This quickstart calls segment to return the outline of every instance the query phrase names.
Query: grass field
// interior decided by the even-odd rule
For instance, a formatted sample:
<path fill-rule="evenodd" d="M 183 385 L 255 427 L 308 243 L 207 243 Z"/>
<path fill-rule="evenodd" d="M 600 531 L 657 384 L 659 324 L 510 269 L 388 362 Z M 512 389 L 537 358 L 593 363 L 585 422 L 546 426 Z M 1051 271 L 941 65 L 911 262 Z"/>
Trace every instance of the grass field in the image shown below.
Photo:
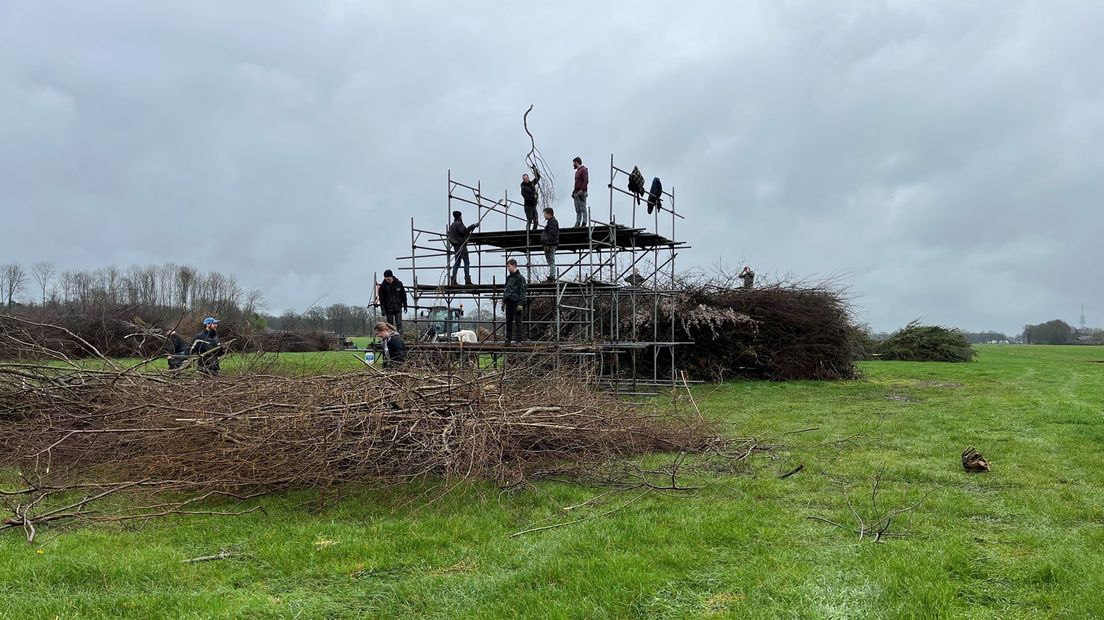
<path fill-rule="evenodd" d="M 363 369 L 364 365 L 360 360 L 363 356 L 363 352 L 344 350 L 336 351 L 294 353 L 233 353 L 221 359 L 220 366 L 222 373 L 235 374 L 249 369 L 262 372 L 294 375 L 299 374 L 318 374 Z M 74 362 L 89 368 L 102 368 L 107 365 L 104 361 L 97 359 L 87 359 Z M 161 370 L 167 369 L 167 362 L 162 356 L 150 361 L 143 367 Z M 112 361 L 123 367 L 142 364 L 144 360 L 137 358 L 117 358 Z M 353 338 L 358 348 L 363 348 L 372 339 L 366 338 Z"/>
<path fill-rule="evenodd" d="M 699 388 L 697 395 L 705 416 L 724 422 L 731 433 L 786 447 L 752 457 L 749 471 L 700 479 L 710 486 L 691 495 L 619 495 L 564 514 L 562 507 L 586 501 L 603 491 L 549 482 L 507 493 L 487 485 L 466 485 L 427 505 L 439 487 L 385 491 L 347 489 L 326 501 L 309 491 L 264 499 L 264 512 L 233 518 L 182 518 L 149 522 L 144 528 L 100 527 L 70 533 L 32 547 L 13 531 L 0 538 L 0 618 L 174 617 L 315 618 L 777 618 L 1087 618 L 1104 616 L 1104 368 L 1102 348 L 1008 346 L 983 348 L 976 364 L 867 362 L 861 382 L 730 383 Z M 887 530 L 907 535 L 879 544 L 806 517 L 813 515 L 851 524 L 848 494 L 860 516 L 920 502 Z M 991 474 L 965 474 L 958 457 L 967 444 L 977 446 L 994 465 Z M 232 547 L 239 555 L 214 563 L 184 564 L 180 561 Z M 511 538 L 520 529 L 592 516 L 581 523 Z M 881 471 L 877 511 L 870 504 L 874 475 Z M 804 462 L 804 470 L 784 480 L 777 477 Z"/>

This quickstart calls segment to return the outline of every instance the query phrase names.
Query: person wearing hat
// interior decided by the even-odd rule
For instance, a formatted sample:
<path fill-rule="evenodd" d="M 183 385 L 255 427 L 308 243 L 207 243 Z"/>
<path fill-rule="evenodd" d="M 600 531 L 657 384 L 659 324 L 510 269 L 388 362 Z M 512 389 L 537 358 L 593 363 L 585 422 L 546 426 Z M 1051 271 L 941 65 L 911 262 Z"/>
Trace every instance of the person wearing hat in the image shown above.
<path fill-rule="evenodd" d="M 447 239 L 455 255 L 455 261 L 453 265 L 450 282 L 450 286 L 458 286 L 457 276 L 461 261 L 463 261 L 465 274 L 465 286 L 471 286 L 473 283 L 470 276 L 470 260 L 467 245 L 469 235 L 479 224 L 467 226 L 463 223 L 461 211 L 453 211 L 454 220 L 447 231 Z"/>
<path fill-rule="evenodd" d="M 211 376 L 217 376 L 220 370 L 219 365 L 220 343 L 217 331 L 218 325 L 218 319 L 209 316 L 203 320 L 203 329 L 195 336 L 189 354 L 200 356 L 198 368 L 202 372 Z"/>
<path fill-rule="evenodd" d="M 383 282 L 377 286 L 377 306 L 381 308 L 386 317 L 386 321 L 394 326 L 398 332 L 402 331 L 402 315 L 408 308 L 407 295 L 403 283 L 395 277 L 392 270 L 388 269 L 384 271 Z"/>

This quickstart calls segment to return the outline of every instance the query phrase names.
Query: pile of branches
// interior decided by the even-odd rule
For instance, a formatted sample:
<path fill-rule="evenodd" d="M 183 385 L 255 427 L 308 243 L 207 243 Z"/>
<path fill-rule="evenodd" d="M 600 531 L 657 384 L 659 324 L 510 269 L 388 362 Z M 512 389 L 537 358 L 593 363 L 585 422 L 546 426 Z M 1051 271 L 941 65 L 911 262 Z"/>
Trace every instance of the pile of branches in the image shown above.
<path fill-rule="evenodd" d="M 719 380 L 734 377 L 774 380 L 827 380 L 850 379 L 856 376 L 854 361 L 860 356 L 863 332 L 854 322 L 845 291 L 830 282 L 782 282 L 746 289 L 738 285 L 736 276 L 721 272 L 710 277 L 684 275 L 669 292 L 662 292 L 657 306 L 653 291 L 646 288 L 633 291 L 626 289 L 612 295 L 596 294 L 594 302 L 602 334 L 616 333 L 625 341 L 672 341 L 694 344 L 677 348 L 677 367 L 700 379 Z M 560 299 L 535 298 L 529 303 L 529 337 L 536 340 L 560 340 L 584 342 L 588 339 L 589 299 L 579 295 L 566 295 Z M 657 360 L 650 354 L 637 354 L 633 365 L 641 376 L 651 376 L 658 360 L 660 377 L 669 374 L 669 358 L 661 354 Z M 557 332 L 555 321 L 558 300 L 561 322 Z M 610 324 L 613 315 L 618 325 Z M 610 307 L 617 303 L 616 314 Z M 675 329 L 671 334 L 672 316 Z"/>
<path fill-rule="evenodd" d="M 194 512 L 212 497 L 246 498 L 282 489 L 326 487 L 346 482 L 403 483 L 421 478 L 484 479 L 509 485 L 551 472 L 579 477 L 608 470 L 609 462 L 652 451 L 687 453 L 724 450 L 700 416 L 666 410 L 647 410 L 593 389 L 585 377 L 528 373 L 513 365 L 509 374 L 472 369 L 428 372 L 414 368 L 383 372 L 367 366 L 362 373 L 290 377 L 250 374 L 215 379 L 121 368 L 103 357 L 103 369 L 90 369 L 55 358 L 55 362 L 0 362 L 0 482 L 4 515 L 0 515 L 0 529 L 21 529 L 33 540 L 36 529 L 47 523 L 113 521 Z M 157 491 L 148 502 L 108 502 L 113 494 L 142 490 Z"/>
<path fill-rule="evenodd" d="M 735 285 L 735 277 L 721 273 L 709 278 L 684 278 L 676 288 L 677 293 L 659 301 L 658 326 L 653 326 L 653 308 L 637 306 L 636 325 L 644 335 L 652 334 L 655 327 L 669 339 L 670 321 L 674 318 L 676 340 L 695 344 L 678 348 L 678 365 L 699 378 L 721 379 L 734 376 L 773 380 L 830 380 L 855 378 L 855 342 L 859 331 L 854 325 L 845 292 L 829 283 L 779 283 L 747 289 Z M 630 328 L 632 317 L 622 300 L 623 333 Z"/>
<path fill-rule="evenodd" d="M 878 347 L 880 358 L 888 360 L 917 361 L 968 362 L 974 360 L 977 354 L 964 333 L 957 329 L 938 326 L 921 325 L 914 320 L 882 341 Z"/>
<path fill-rule="evenodd" d="M 281 330 L 256 333 L 245 337 L 242 350 L 254 352 L 313 352 L 342 350 L 341 342 L 337 336 L 332 333 L 319 330 L 301 330 L 297 331 Z"/>

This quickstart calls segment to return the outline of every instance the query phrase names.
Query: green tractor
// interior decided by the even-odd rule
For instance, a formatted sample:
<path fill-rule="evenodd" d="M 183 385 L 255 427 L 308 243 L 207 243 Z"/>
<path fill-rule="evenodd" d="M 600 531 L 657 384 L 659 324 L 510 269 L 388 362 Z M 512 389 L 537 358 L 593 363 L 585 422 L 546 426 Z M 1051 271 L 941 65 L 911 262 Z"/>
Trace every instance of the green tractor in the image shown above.
<path fill-rule="evenodd" d="M 469 319 L 465 319 L 462 303 L 458 308 L 451 308 L 444 306 L 433 306 L 424 312 L 423 320 L 429 323 L 424 339 L 428 341 L 445 341 L 449 340 L 449 335 L 460 330 L 467 330 L 478 331 L 478 325 Z"/>

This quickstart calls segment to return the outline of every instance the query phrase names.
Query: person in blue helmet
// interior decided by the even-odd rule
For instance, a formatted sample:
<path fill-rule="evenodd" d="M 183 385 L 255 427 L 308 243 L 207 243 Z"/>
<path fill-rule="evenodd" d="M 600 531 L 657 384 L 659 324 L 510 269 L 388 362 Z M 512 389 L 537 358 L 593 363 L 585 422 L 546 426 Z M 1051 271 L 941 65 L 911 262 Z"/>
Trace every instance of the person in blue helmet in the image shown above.
<path fill-rule="evenodd" d="M 210 376 L 217 376 L 219 372 L 219 358 L 221 354 L 220 343 L 217 331 L 218 327 L 218 319 L 209 316 L 203 320 L 203 329 L 195 336 L 189 354 L 200 356 L 198 366 L 199 371 Z"/>

